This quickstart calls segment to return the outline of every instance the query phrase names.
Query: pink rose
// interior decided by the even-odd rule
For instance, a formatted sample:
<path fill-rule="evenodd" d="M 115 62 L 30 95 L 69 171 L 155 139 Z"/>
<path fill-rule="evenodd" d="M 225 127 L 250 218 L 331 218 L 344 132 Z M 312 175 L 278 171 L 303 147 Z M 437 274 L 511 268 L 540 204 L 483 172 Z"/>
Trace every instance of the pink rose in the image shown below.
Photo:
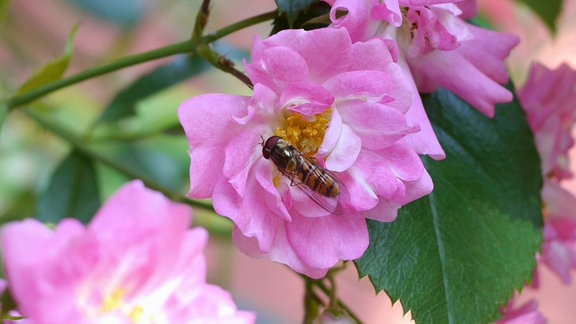
<path fill-rule="evenodd" d="M 146 189 L 140 181 L 135 181 L 121 188 L 98 212 L 87 227 L 73 219 L 62 220 L 53 231 L 34 219 L 7 224 L 1 232 L 1 248 L 10 289 L 18 305 L 18 311 L 32 323 L 162 323 L 220 322 L 252 323 L 255 316 L 251 313 L 237 311 L 228 293 L 218 287 L 206 283 L 206 263 L 204 253 L 207 237 L 205 229 L 190 229 L 192 212 L 187 206 L 173 203 L 159 193 Z"/>
<path fill-rule="evenodd" d="M 329 28 L 309 31 L 299 30 L 285 30 L 264 40 L 255 39 L 252 51 L 252 63 L 246 65 L 247 72 L 254 85 L 253 97 L 219 94 L 206 94 L 191 99 L 180 105 L 179 116 L 190 145 L 190 198 L 212 198 L 215 210 L 235 222 L 234 237 L 236 245 L 246 254 L 256 257 L 265 257 L 288 265 L 293 269 L 314 278 L 320 278 L 339 261 L 360 258 L 368 246 L 367 218 L 393 222 L 400 207 L 431 192 L 432 183 L 409 136 L 419 134 L 422 123 L 429 123 L 425 114 L 412 112 L 412 92 L 403 72 L 390 53 L 387 42 L 377 39 L 353 44 L 346 30 Z M 322 208 L 300 188 L 305 186 L 281 174 L 276 165 L 263 157 L 263 142 L 273 136 L 279 136 L 324 170 L 329 170 L 339 181 L 342 194 L 336 198 L 340 213 L 335 213 L 329 208 Z M 423 151 L 427 148 L 423 140 L 418 142 Z M 425 141 L 438 144 L 434 136 Z"/>

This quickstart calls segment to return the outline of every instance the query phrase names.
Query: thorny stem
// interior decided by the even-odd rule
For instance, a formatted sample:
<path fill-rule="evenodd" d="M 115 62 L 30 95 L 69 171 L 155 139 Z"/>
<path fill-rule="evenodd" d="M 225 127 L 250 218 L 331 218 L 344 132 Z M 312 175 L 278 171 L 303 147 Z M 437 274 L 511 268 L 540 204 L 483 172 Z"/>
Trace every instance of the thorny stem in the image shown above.
<path fill-rule="evenodd" d="M 230 25 L 219 30 L 211 34 L 201 37 L 201 41 L 197 40 L 189 40 L 150 51 L 118 59 L 111 63 L 98 67 L 86 70 L 70 77 L 53 82 L 12 98 L 4 104 L 10 110 L 29 103 L 58 90 L 81 82 L 93 78 L 125 68 L 146 62 L 178 54 L 191 53 L 195 51 L 195 48 L 201 44 L 209 44 L 230 34 L 241 29 L 275 18 L 278 13 L 276 10 L 249 18 Z"/>

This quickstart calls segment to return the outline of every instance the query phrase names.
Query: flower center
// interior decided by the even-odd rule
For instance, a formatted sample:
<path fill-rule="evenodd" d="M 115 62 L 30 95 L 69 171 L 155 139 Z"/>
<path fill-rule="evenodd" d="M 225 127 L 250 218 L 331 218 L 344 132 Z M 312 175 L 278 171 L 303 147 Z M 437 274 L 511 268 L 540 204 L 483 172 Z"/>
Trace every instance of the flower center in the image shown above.
<path fill-rule="evenodd" d="M 125 302 L 124 298 L 126 294 L 125 289 L 117 288 L 109 295 L 104 299 L 101 311 L 105 313 L 121 310 L 129 316 L 133 323 L 140 323 L 143 321 L 145 314 L 144 309 L 140 306 L 136 305 L 131 307 Z"/>
<path fill-rule="evenodd" d="M 277 127 L 274 134 L 281 137 L 305 155 L 311 157 L 315 155 L 323 141 L 327 129 L 329 125 L 332 109 L 327 109 L 324 113 L 311 116 L 305 116 L 295 113 L 290 112 L 285 110 L 283 114 L 284 120 L 282 127 Z"/>

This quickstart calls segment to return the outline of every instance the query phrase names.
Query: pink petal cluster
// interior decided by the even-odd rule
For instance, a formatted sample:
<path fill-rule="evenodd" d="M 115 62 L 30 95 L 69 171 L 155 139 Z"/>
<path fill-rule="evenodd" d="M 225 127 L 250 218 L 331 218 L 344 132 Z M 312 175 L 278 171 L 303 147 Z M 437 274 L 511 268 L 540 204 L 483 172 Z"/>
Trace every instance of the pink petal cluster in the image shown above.
<path fill-rule="evenodd" d="M 517 37 L 476 27 L 463 20 L 475 13 L 475 5 L 474 1 L 434 0 L 387 0 L 383 1 L 365 0 L 324 0 L 332 5 L 330 16 L 334 27 L 341 27 L 348 30 L 353 41 L 363 41 L 376 37 L 392 40 L 398 44 L 401 54 L 400 61 L 405 61 L 409 67 L 405 72 L 413 77 L 420 92 L 431 93 L 442 87 L 455 93 L 490 118 L 495 114 L 494 104 L 512 101 L 512 93 L 502 86 L 508 81 L 508 75 L 503 61 L 518 42 Z M 339 13 L 346 13 L 343 17 L 337 18 Z"/>
<path fill-rule="evenodd" d="M 566 64 L 562 65 L 555 69 L 550 69 L 540 64 L 533 64 L 531 68 L 527 82 L 518 92 L 519 99 L 526 113 L 529 124 L 536 138 L 536 145 L 542 160 L 542 170 L 544 175 L 559 180 L 567 179 L 573 176 L 569 166 L 568 151 L 574 144 L 571 131 L 576 121 L 576 109 L 573 108 L 576 101 L 576 71 Z"/>
<path fill-rule="evenodd" d="M 206 283 L 206 262 L 203 254 L 207 240 L 207 232 L 203 229 L 189 229 L 191 222 L 191 211 L 187 206 L 172 203 L 159 193 L 146 189 L 140 181 L 134 181 L 121 189 L 103 206 L 87 227 L 72 219 L 62 220 L 53 231 L 35 220 L 27 220 L 6 225 L 1 234 L 1 248 L 10 289 L 18 305 L 18 310 L 32 323 L 172 323 L 217 322 L 252 323 L 255 317 L 252 313 L 238 311 L 229 294 L 220 288 Z"/>
<path fill-rule="evenodd" d="M 233 237 L 236 244 L 244 253 L 254 257 L 265 257 L 288 265 L 294 270 L 314 278 L 320 278 L 339 261 L 360 258 L 368 246 L 367 218 L 383 221 L 393 221 L 400 207 L 431 192 L 432 182 L 415 149 L 419 145 L 424 152 L 428 146 L 434 146 L 438 155 L 443 155 L 435 136 L 419 136 L 423 124 L 429 123 L 423 110 L 414 111 L 410 86 L 388 47 L 388 43 L 380 39 L 353 43 L 345 29 L 324 28 L 310 31 L 298 30 L 285 30 L 264 40 L 255 39 L 252 50 L 252 63 L 245 66 L 254 87 L 253 97 L 219 94 L 206 94 L 188 100 L 179 108 L 179 119 L 185 131 L 190 147 L 190 198 L 212 198 L 215 210 L 234 221 L 235 226 Z M 291 132 L 294 141 L 304 146 L 316 140 L 315 149 L 307 153 L 322 167 L 335 173 L 348 193 L 339 198 L 344 214 L 336 215 L 321 208 L 286 177 L 281 175 L 273 162 L 262 157 L 262 143 L 270 136 Z M 292 118 L 305 125 L 315 125 L 325 119 L 325 128 L 318 130 L 289 126 Z"/>
<path fill-rule="evenodd" d="M 518 92 L 520 101 L 526 113 L 528 122 L 534 134 L 537 148 L 542 162 L 542 173 L 544 177 L 544 186 L 542 192 L 542 198 L 544 205 L 545 226 L 544 231 L 544 241 L 539 261 L 549 267 L 566 284 L 571 283 L 570 270 L 576 268 L 576 197 L 561 186 L 562 180 L 570 178 L 574 175 L 569 167 L 568 152 L 573 146 L 572 129 L 576 121 L 576 111 L 572 104 L 576 99 L 576 72 L 565 64 L 560 66 L 556 69 L 550 69 L 540 64 L 533 64 L 526 84 Z"/>
<path fill-rule="evenodd" d="M 541 254 L 538 258 L 539 262 L 545 265 L 550 269 L 566 284 L 571 284 L 570 270 L 576 269 L 576 197 L 558 184 L 549 180 L 545 182 L 542 194 L 542 198 L 544 202 L 544 214 L 545 218 L 544 237 Z M 538 283 L 535 279 L 535 284 L 537 287 Z"/>
<path fill-rule="evenodd" d="M 543 324 L 547 323 L 547 320 L 538 309 L 538 304 L 536 300 L 531 300 L 518 307 L 514 308 L 514 299 L 508 305 L 502 312 L 504 317 L 495 323 L 498 324 Z"/>

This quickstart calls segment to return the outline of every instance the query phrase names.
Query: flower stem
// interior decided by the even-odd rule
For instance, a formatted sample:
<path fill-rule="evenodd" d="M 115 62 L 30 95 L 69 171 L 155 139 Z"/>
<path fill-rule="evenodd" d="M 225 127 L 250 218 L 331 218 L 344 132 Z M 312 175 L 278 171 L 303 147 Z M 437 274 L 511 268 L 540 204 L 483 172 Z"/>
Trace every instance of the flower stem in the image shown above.
<path fill-rule="evenodd" d="M 115 61 L 99 67 L 89 69 L 67 78 L 52 82 L 20 95 L 14 97 L 6 102 L 5 107 L 10 110 L 31 102 L 63 88 L 79 83 L 83 81 L 138 64 L 178 54 L 188 53 L 192 53 L 199 44 L 207 44 L 215 41 L 241 29 L 269 20 L 277 16 L 277 10 L 252 17 L 230 25 L 201 38 L 201 42 L 192 40 L 188 40 L 183 42 L 174 44 L 147 52 L 133 55 L 118 59 Z"/>
<path fill-rule="evenodd" d="M 144 176 L 138 173 L 109 157 L 104 155 L 97 150 L 91 147 L 81 140 L 82 139 L 69 131 L 64 129 L 55 123 L 30 110 L 24 110 L 28 115 L 40 125 L 72 145 L 76 150 L 89 157 L 119 172 L 132 179 L 141 179 L 148 188 L 161 192 L 166 196 L 173 201 L 182 203 L 209 211 L 214 212 L 212 205 L 208 203 L 194 200 L 188 198 L 183 195 L 163 186 Z"/>

